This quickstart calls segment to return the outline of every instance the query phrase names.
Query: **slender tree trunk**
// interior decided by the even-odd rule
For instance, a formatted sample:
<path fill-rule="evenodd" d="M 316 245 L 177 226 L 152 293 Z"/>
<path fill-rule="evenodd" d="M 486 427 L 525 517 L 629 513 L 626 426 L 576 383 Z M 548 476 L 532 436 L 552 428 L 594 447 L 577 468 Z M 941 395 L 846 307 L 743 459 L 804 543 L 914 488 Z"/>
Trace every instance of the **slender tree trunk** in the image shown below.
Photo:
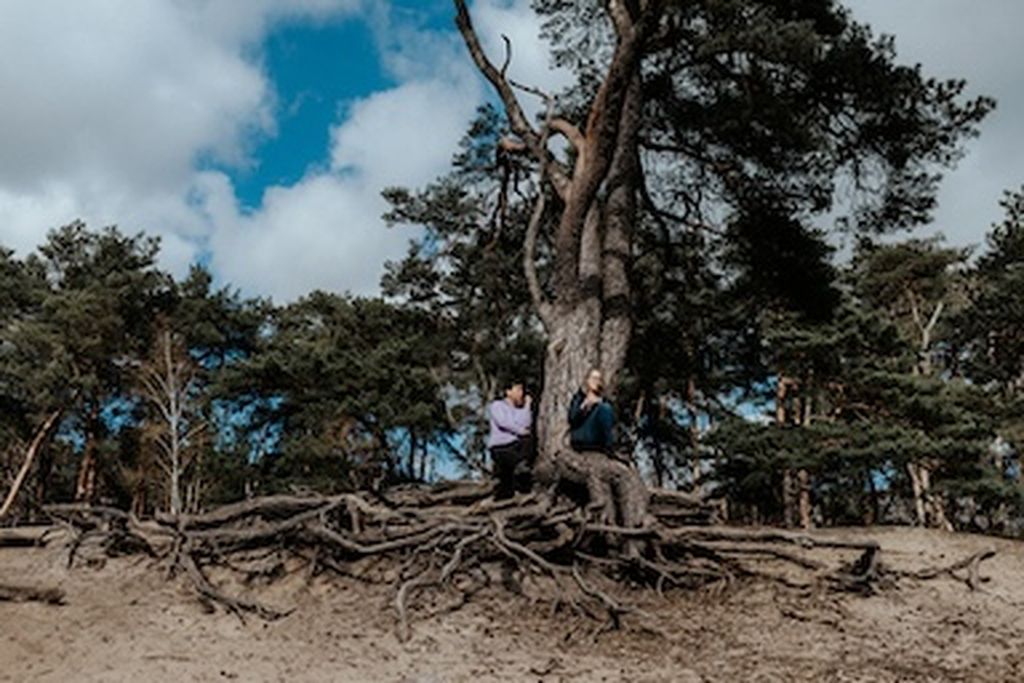
<path fill-rule="evenodd" d="M 0 509 L 0 519 L 6 516 L 10 510 L 29 472 L 38 452 L 45 446 L 45 442 L 52 430 L 57 424 L 64 410 L 58 409 L 47 418 L 35 434 L 26 452 L 25 459 L 12 484 L 11 488 Z"/>
<path fill-rule="evenodd" d="M 421 445 L 419 477 L 419 481 L 427 481 L 429 473 L 428 469 L 429 467 L 429 442 L 425 440 Z"/>
<path fill-rule="evenodd" d="M 783 510 L 783 525 L 788 528 L 792 528 L 796 526 L 796 497 L 794 492 L 796 491 L 796 483 L 793 470 L 787 467 L 783 472 L 782 488 Z"/>
<path fill-rule="evenodd" d="M 811 485 L 809 473 L 806 469 L 802 468 L 798 470 L 797 477 L 799 489 L 799 518 L 801 528 L 806 530 L 813 528 L 811 497 Z"/>
<path fill-rule="evenodd" d="M 144 476 L 140 476 L 138 481 L 133 488 L 132 493 L 132 498 L 130 506 L 131 513 L 137 517 L 143 517 L 146 511 L 147 501 L 147 494 L 146 479 Z"/>
<path fill-rule="evenodd" d="M 932 489 L 930 481 L 931 477 L 931 463 L 923 463 L 920 467 L 920 477 L 924 494 L 925 508 L 930 527 L 941 529 L 947 531 L 953 531 L 953 527 L 946 516 L 944 500 L 939 496 L 935 495 Z"/>
<path fill-rule="evenodd" d="M 181 436 L 183 404 L 181 392 L 184 388 L 179 383 L 178 365 L 174 356 L 170 330 L 164 330 L 162 334 L 168 428 L 170 465 L 170 510 L 172 515 L 177 516 L 183 512 L 181 485 L 183 465 Z"/>
<path fill-rule="evenodd" d="M 701 488 L 703 475 L 700 448 L 700 432 L 698 422 L 698 415 L 696 403 L 696 384 L 692 373 L 687 380 L 687 399 L 686 403 L 689 422 L 688 430 L 691 452 L 691 474 L 694 493 L 699 493 Z"/>
<path fill-rule="evenodd" d="M 95 495 L 98 439 L 99 435 L 99 418 L 98 409 L 94 408 L 87 419 L 86 440 L 83 456 L 79 468 L 76 484 L 75 500 L 82 502 L 93 502 Z"/>
<path fill-rule="evenodd" d="M 200 511 L 203 484 L 202 479 L 197 470 L 191 478 L 186 489 L 185 510 L 186 514 L 194 514 Z"/>
<path fill-rule="evenodd" d="M 865 473 L 865 482 L 868 493 L 868 500 L 863 513 L 863 523 L 867 526 L 873 525 L 879 522 L 880 510 L 880 506 L 877 486 L 875 481 L 874 474 L 871 469 L 867 469 Z"/>
<path fill-rule="evenodd" d="M 914 461 L 907 463 L 907 468 L 911 483 L 916 521 L 919 526 L 926 527 L 928 522 L 925 510 L 924 497 L 924 493 L 918 463 Z"/>
<path fill-rule="evenodd" d="M 801 529 L 809 529 L 813 527 L 811 498 L 812 488 L 811 477 L 806 468 L 800 468 L 797 474 L 799 493 L 799 517 Z M 799 425 L 804 428 L 810 425 L 812 410 L 813 373 L 809 373 L 807 380 L 803 383 L 799 405 Z"/>
<path fill-rule="evenodd" d="M 797 523 L 796 492 L 796 483 L 793 470 L 788 466 L 783 469 L 782 479 L 783 525 L 789 528 L 795 527 Z M 777 375 L 775 405 L 775 415 L 776 425 L 781 428 L 785 426 L 788 418 L 787 409 L 788 391 L 792 383 L 780 370 Z"/>
<path fill-rule="evenodd" d="M 931 471 L 934 465 L 927 460 L 921 460 L 910 464 L 915 508 L 919 525 L 953 530 L 946 516 L 944 503 L 941 498 L 933 494 L 931 483 Z M 926 322 L 917 298 L 909 288 L 905 294 L 911 306 L 912 315 L 919 332 L 918 358 L 913 371 L 916 376 L 932 376 L 933 370 L 931 345 L 934 331 L 938 322 L 944 311 L 945 303 L 941 301 L 936 304 Z"/>
<path fill-rule="evenodd" d="M 183 510 L 181 491 L 181 476 L 180 467 L 176 466 L 172 468 L 170 479 L 170 513 L 175 516 L 180 515 Z"/>
<path fill-rule="evenodd" d="M 409 460 L 406 464 L 406 469 L 407 475 L 411 481 L 416 480 L 416 434 L 410 430 L 409 435 Z"/>
<path fill-rule="evenodd" d="M 38 458 L 38 464 L 35 488 L 35 500 L 41 505 L 47 501 L 49 493 L 53 467 L 53 456 L 50 448 L 42 448 Z"/>

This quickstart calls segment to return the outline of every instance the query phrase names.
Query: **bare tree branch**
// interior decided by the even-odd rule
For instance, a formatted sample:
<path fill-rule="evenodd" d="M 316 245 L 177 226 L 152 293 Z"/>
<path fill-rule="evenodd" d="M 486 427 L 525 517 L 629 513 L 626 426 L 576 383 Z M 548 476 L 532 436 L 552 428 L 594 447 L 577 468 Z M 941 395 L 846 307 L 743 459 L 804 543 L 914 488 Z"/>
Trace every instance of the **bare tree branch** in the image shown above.
<path fill-rule="evenodd" d="M 37 431 L 26 453 L 25 459 L 0 510 L 0 519 L 6 516 L 12 506 L 29 471 L 37 453 L 59 418 L 63 413 L 63 407 L 52 413 Z"/>
<path fill-rule="evenodd" d="M 508 61 L 499 71 L 486 55 L 473 26 L 465 0 L 454 0 L 457 12 L 456 23 L 473 60 L 477 67 L 497 91 L 506 111 L 513 132 L 521 138 L 530 149 L 535 158 L 542 160 L 544 155 L 539 144 L 539 135 L 529 122 L 510 84 L 503 75 Z M 510 58 L 510 47 L 506 58 Z"/>
<path fill-rule="evenodd" d="M 505 76 L 511 57 L 511 44 L 505 36 L 506 52 L 505 62 L 500 70 L 490 61 L 484 52 L 474 28 L 464 0 L 455 0 L 457 13 L 456 23 L 473 60 L 480 71 L 496 90 L 502 102 L 512 130 L 523 142 L 533 158 L 543 166 L 555 165 L 546 171 L 559 194 L 563 196 L 569 181 L 565 173 L 553 160 L 542 139 L 542 134 L 531 125 L 513 90 L 513 86 Z"/>

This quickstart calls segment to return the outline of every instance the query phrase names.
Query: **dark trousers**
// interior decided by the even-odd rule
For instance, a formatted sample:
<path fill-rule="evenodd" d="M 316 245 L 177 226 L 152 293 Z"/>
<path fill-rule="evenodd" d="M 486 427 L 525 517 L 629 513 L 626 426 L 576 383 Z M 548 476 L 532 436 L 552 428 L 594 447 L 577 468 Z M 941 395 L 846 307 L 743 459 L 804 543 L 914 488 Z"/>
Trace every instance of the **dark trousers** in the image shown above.
<path fill-rule="evenodd" d="M 509 444 L 492 447 L 490 450 L 494 473 L 497 479 L 497 485 L 495 493 L 495 499 L 506 499 L 512 497 L 516 491 L 528 491 L 530 486 L 529 467 L 531 460 L 531 440 L 527 438 L 521 438 Z"/>

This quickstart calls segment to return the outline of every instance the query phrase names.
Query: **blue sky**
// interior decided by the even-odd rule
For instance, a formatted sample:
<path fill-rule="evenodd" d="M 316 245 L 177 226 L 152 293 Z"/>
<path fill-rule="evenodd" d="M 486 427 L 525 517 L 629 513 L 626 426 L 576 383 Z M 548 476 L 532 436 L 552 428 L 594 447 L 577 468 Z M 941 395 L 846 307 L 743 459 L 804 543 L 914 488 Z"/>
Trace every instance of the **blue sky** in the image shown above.
<path fill-rule="evenodd" d="M 276 112 L 277 130 L 275 135 L 263 136 L 251 153 L 255 161 L 252 167 L 245 169 L 222 168 L 234 179 L 236 195 L 241 205 L 247 209 L 259 208 L 264 188 L 275 185 L 290 185 L 300 181 L 310 165 L 326 165 L 329 161 L 329 130 L 352 102 L 375 91 L 393 87 L 397 84 L 383 69 L 377 58 L 374 37 L 363 20 L 342 18 L 317 27 L 304 24 L 286 24 L 269 33 L 262 46 L 262 56 L 268 76 L 274 84 L 280 102 Z M 344 64 L 345 78 L 337 77 Z"/>
<path fill-rule="evenodd" d="M 197 259 L 209 265 L 220 282 L 240 287 L 244 293 L 291 300 L 315 288 L 375 294 L 385 260 L 401 257 L 413 232 L 384 229 L 381 190 L 390 185 L 422 186 L 443 172 L 485 91 L 455 32 L 449 0 L 245 0 L 39 0 L 31 3 L 0 3 L 0 154 L 0 243 L 24 255 L 41 242 L 47 231 L 80 217 L 95 227 L 114 224 L 131 233 L 141 230 L 161 236 L 163 265 L 180 275 Z M 546 50 L 541 48 L 526 0 L 476 0 L 474 7 L 485 42 L 500 45 L 499 32 L 509 32 L 523 52 L 515 68 L 530 67 L 549 83 Z"/>
<path fill-rule="evenodd" d="M 401 256 L 414 232 L 385 229 L 380 191 L 388 185 L 421 186 L 444 172 L 468 121 L 489 92 L 469 62 L 453 26 L 451 0 L 35 0 L 0 3 L 0 244 L 26 254 L 41 242 L 48 230 L 81 217 L 95 227 L 116 223 L 129 232 L 144 230 L 163 239 L 163 265 L 180 275 L 196 260 L 209 264 L 220 283 L 231 283 L 247 294 L 291 300 L 314 288 L 375 294 L 384 260 Z M 946 179 L 935 226 L 958 244 L 979 243 L 991 222 L 998 220 L 1000 192 L 1024 182 L 1019 160 L 1024 157 L 1024 94 L 1015 67 L 1024 55 L 1014 30 L 1024 21 L 1024 4 L 1014 0 L 986 0 L 983 11 L 966 0 L 930 0 L 924 14 L 920 0 L 847 0 L 855 17 L 896 36 L 901 57 L 937 76 L 966 76 L 973 92 L 995 95 L 1001 103 L 956 173 Z M 470 6 L 486 49 L 500 55 L 500 33 L 507 33 L 514 44 L 513 78 L 553 91 L 568 81 L 568 75 L 551 71 L 528 0 L 474 0 Z"/>
<path fill-rule="evenodd" d="M 247 211 L 259 208 L 265 188 L 277 185 L 291 185 L 300 181 L 310 166 L 328 166 L 330 126 L 344 118 L 350 105 L 373 93 L 394 88 L 400 84 L 380 60 L 379 43 L 385 40 L 376 34 L 373 15 L 339 16 L 324 23 L 287 22 L 269 31 L 254 57 L 262 61 L 279 97 L 276 134 L 261 138 L 251 153 L 256 162 L 248 169 L 221 168 L 232 177 L 239 202 Z M 448 0 L 405 0 L 392 3 L 389 12 L 394 22 L 426 32 L 450 32 L 452 19 L 451 4 Z"/>

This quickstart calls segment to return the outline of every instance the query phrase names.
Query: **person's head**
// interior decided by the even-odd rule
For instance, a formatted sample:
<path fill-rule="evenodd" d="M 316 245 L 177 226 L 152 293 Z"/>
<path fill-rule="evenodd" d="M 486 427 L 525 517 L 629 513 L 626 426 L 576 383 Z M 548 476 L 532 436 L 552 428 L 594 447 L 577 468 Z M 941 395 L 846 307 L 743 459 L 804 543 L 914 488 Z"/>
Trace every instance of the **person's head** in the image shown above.
<path fill-rule="evenodd" d="M 583 388 L 587 391 L 599 395 L 603 394 L 604 386 L 604 380 L 601 371 L 596 368 L 592 368 L 587 374 L 584 381 Z"/>
<path fill-rule="evenodd" d="M 506 386 L 505 395 L 506 399 L 517 406 L 522 406 L 525 400 L 525 385 L 523 381 L 519 380 L 513 380 Z"/>

